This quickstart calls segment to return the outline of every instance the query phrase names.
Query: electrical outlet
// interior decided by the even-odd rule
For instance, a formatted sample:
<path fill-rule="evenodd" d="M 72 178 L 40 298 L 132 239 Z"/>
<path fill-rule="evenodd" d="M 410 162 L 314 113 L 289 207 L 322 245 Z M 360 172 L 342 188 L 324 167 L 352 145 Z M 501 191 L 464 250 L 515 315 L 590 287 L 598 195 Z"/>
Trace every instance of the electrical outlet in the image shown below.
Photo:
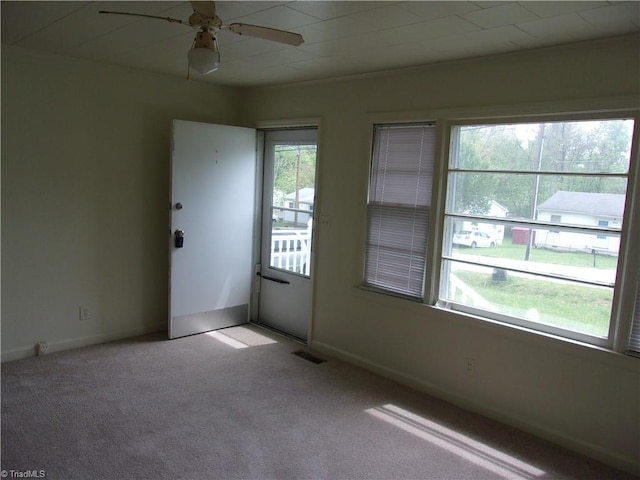
<path fill-rule="evenodd" d="M 90 312 L 88 307 L 79 306 L 79 320 L 82 321 L 86 321 L 90 320 Z"/>
<path fill-rule="evenodd" d="M 465 374 L 469 376 L 473 376 L 475 373 L 475 361 L 474 359 L 470 357 L 466 357 L 465 359 L 464 357 L 464 370 Z"/>
<path fill-rule="evenodd" d="M 37 356 L 41 356 L 47 354 L 48 352 L 48 342 L 44 341 L 41 341 L 37 343 L 35 347 Z"/>

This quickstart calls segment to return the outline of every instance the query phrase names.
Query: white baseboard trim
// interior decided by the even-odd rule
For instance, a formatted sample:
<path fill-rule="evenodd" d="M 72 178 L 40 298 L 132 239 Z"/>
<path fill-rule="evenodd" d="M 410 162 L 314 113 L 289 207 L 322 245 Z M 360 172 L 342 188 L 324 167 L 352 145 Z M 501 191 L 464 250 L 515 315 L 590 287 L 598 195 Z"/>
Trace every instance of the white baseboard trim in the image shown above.
<path fill-rule="evenodd" d="M 56 341 L 48 341 L 48 354 L 65 350 L 93 345 L 122 339 L 150 333 L 153 333 L 167 330 L 167 322 L 161 322 L 148 327 L 142 327 L 133 329 L 117 331 L 75 338 Z M 30 346 L 21 347 L 1 352 L 1 362 L 17 360 L 23 359 L 35 356 L 35 344 Z"/>
<path fill-rule="evenodd" d="M 490 418 L 499 422 L 521 430 L 619 469 L 635 475 L 640 475 L 640 460 L 622 456 L 617 453 L 584 441 L 555 429 L 532 423 L 518 414 L 497 410 L 486 403 L 473 401 L 466 397 L 442 388 L 436 385 L 375 362 L 321 342 L 313 341 L 310 345 L 311 349 L 323 354 L 355 365 L 420 391 L 434 396 L 457 406 Z"/>

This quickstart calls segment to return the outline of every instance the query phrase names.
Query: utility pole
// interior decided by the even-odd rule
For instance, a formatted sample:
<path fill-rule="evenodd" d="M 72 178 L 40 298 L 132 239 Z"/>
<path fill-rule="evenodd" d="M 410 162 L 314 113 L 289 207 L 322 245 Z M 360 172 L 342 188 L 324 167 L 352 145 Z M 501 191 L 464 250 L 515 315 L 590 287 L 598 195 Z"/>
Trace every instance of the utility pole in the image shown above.
<path fill-rule="evenodd" d="M 537 142 L 537 172 L 541 171 L 541 167 L 543 151 L 545 125 L 543 122 L 539 127 Z M 537 215 L 537 209 L 539 190 L 540 176 L 539 173 L 535 176 L 534 189 L 534 196 L 531 211 L 531 219 L 535 220 Z M 529 232 L 527 245 L 525 253 L 525 261 L 530 261 L 530 255 L 533 242 L 534 230 L 530 227 Z"/>
<path fill-rule="evenodd" d="M 297 148 L 296 172 L 295 191 L 294 204 L 294 208 L 299 209 L 299 179 L 300 175 L 301 153 L 301 149 L 299 145 Z M 298 221 L 298 212 L 296 209 L 294 216 L 294 222 L 297 227 Z"/>

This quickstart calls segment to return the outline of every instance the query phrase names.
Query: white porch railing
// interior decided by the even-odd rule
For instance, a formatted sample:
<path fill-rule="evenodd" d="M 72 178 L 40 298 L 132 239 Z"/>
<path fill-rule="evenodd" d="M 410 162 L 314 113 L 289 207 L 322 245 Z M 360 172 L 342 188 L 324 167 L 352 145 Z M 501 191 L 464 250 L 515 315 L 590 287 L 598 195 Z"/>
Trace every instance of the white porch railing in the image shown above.
<path fill-rule="evenodd" d="M 299 229 L 297 230 L 273 230 L 271 238 L 271 254 L 270 267 L 281 269 L 308 276 L 310 273 L 310 262 L 311 238 L 309 229 Z"/>
<path fill-rule="evenodd" d="M 450 274 L 449 281 L 450 290 L 449 295 L 450 298 L 465 305 L 474 306 L 486 309 L 494 310 L 495 308 L 493 305 L 481 296 L 454 274 Z"/>
<path fill-rule="evenodd" d="M 490 310 L 495 312 L 500 310 L 476 292 L 470 287 L 456 276 L 453 274 L 450 275 L 450 299 L 468 306 L 477 307 L 481 308 L 485 310 Z M 540 313 L 536 308 L 532 307 L 522 314 L 524 318 L 531 321 L 538 322 L 540 318 Z"/>

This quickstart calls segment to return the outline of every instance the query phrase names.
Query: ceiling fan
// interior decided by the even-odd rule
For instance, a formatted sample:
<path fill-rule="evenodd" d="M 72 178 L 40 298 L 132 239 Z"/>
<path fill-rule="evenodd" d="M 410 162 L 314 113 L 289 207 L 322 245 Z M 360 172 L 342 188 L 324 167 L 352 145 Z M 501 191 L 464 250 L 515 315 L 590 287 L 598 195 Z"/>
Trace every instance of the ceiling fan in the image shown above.
<path fill-rule="evenodd" d="M 217 43 L 216 34 L 220 29 L 225 29 L 237 34 L 273 41 L 294 46 L 300 46 L 304 41 L 300 34 L 266 27 L 241 23 L 223 24 L 222 20 L 216 14 L 214 1 L 190 1 L 193 11 L 187 21 L 174 18 L 127 12 L 105 11 L 101 10 L 97 13 L 136 16 L 157 19 L 199 28 L 191 48 L 188 53 L 188 65 L 201 74 L 208 74 L 218 69 L 220 62 L 220 55 Z"/>

